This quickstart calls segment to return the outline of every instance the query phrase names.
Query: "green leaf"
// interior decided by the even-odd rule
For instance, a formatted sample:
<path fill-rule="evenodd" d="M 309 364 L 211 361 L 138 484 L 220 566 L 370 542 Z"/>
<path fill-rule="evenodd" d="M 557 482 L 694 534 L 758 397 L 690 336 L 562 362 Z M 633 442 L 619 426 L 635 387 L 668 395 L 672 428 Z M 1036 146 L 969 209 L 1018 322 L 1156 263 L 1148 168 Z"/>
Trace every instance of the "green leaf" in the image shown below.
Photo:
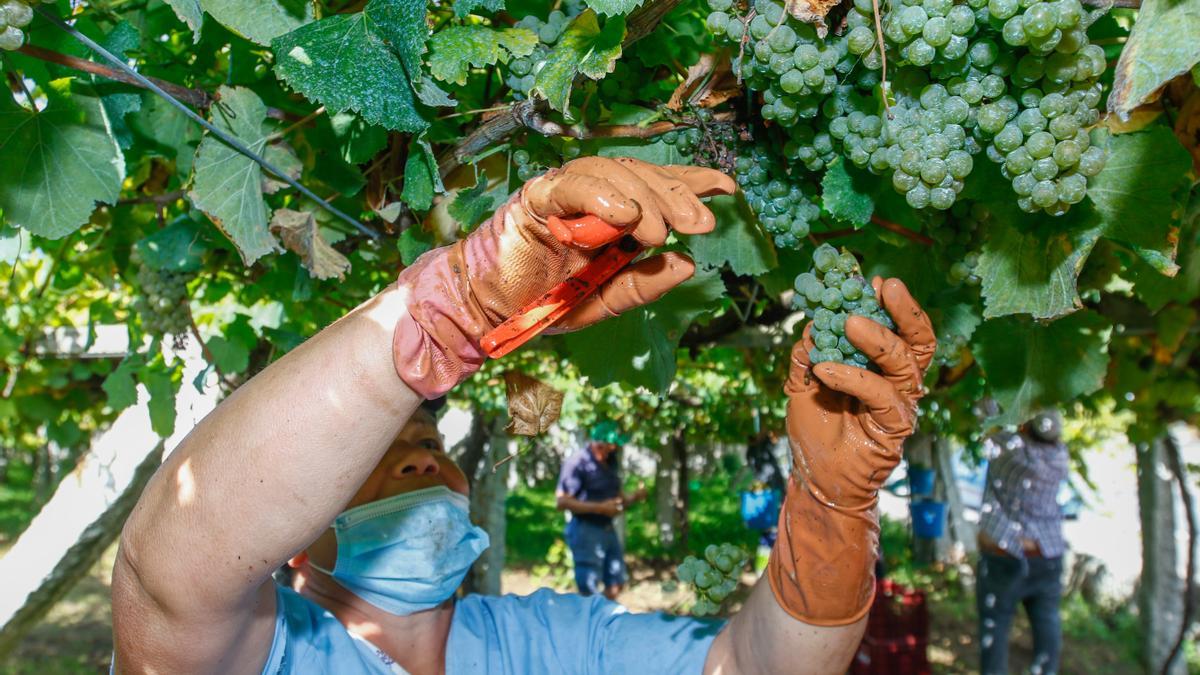
<path fill-rule="evenodd" d="M 1180 196 L 1190 185 L 1191 157 L 1168 127 L 1155 125 L 1143 131 L 1112 137 L 1109 149 L 1109 157 L 1104 170 L 1090 181 L 1088 192 L 1105 227 L 1106 236 L 1130 245 L 1152 266 L 1165 274 L 1174 275 L 1178 269 L 1175 260 L 1178 227 L 1182 212 Z"/>
<path fill-rule="evenodd" d="M 405 229 L 401 234 L 398 241 L 398 246 L 403 264 L 407 267 L 411 265 L 423 254 L 434 248 L 433 235 L 418 224 L 414 224 Z"/>
<path fill-rule="evenodd" d="M 112 204 L 116 202 L 124 175 L 124 158 L 111 130 L 108 118 L 98 98 L 68 91 L 70 80 L 60 80 L 46 87 L 47 105 L 43 111 L 35 113 L 18 106 L 10 95 L 0 95 L 0 157 L 6 158 L 0 164 L 0 207 L 6 221 L 23 227 L 38 236 L 57 239 L 75 231 L 88 220 L 97 202 Z"/>
<path fill-rule="evenodd" d="M 409 146 L 404 172 L 404 180 L 402 192 L 400 197 L 411 209 L 419 211 L 427 211 L 432 205 L 432 200 L 434 193 L 434 174 L 436 170 L 435 160 L 431 155 L 429 146 L 427 142 L 423 143 L 414 140 Z"/>
<path fill-rule="evenodd" d="M 830 164 L 822 180 L 822 196 L 824 209 L 836 218 L 850 223 L 856 227 L 861 227 L 869 222 L 874 210 L 873 194 L 878 186 L 878 181 L 864 173 L 847 165 L 844 159 L 839 157 Z"/>
<path fill-rule="evenodd" d="M 119 412 L 137 403 L 137 391 L 134 376 L 137 370 L 142 364 L 142 360 L 139 356 L 135 355 L 125 358 L 105 379 L 101 385 L 106 394 L 108 406 L 115 412 Z"/>
<path fill-rule="evenodd" d="M 505 8 L 505 0 L 454 0 L 454 5 L 453 7 L 455 15 L 462 18 L 481 8 L 491 12 L 496 12 Z"/>
<path fill-rule="evenodd" d="M 150 397 L 148 405 L 152 428 L 160 437 L 167 438 L 174 433 L 176 418 L 175 400 L 182 380 L 182 369 L 178 365 L 166 366 L 161 355 L 140 371 L 140 380 L 149 392 Z"/>
<path fill-rule="evenodd" d="M 210 339 L 206 344 L 213 356 L 215 366 L 223 373 L 236 373 L 244 371 L 249 366 L 249 350 L 242 345 L 231 341 L 221 336 L 217 336 Z"/>
<path fill-rule="evenodd" d="M 987 375 L 989 387 L 1003 412 L 991 422 L 999 424 L 1018 424 L 1028 419 L 1042 407 L 1063 403 L 1096 391 L 1103 385 L 1109 359 L 1107 349 L 1112 328 L 1107 319 L 1092 311 L 1080 311 L 1051 323 L 1043 324 L 1015 317 L 985 321 L 976 331 L 974 354 Z"/>
<path fill-rule="evenodd" d="M 126 117 L 140 110 L 142 103 L 141 95 L 137 89 L 125 84 L 112 82 L 94 75 L 92 81 L 96 92 L 101 95 L 101 100 L 111 125 L 113 134 L 122 149 L 128 149 L 133 143 L 132 133 L 126 122 Z M 141 35 L 133 25 L 126 21 L 121 21 L 102 39 L 102 46 L 117 55 L 126 56 L 128 52 L 138 51 L 141 44 Z"/>
<path fill-rule="evenodd" d="M 188 26 L 188 28 L 194 32 L 194 41 L 198 42 L 200 38 L 200 31 L 203 24 L 203 11 L 198 0 L 164 0 L 174 11 L 177 17 Z"/>
<path fill-rule="evenodd" d="M 156 231 L 140 240 L 135 244 L 144 264 L 154 269 L 176 272 L 194 272 L 200 269 L 203 256 L 208 248 L 196 223 L 186 217 L 182 217 L 161 230 Z"/>
<path fill-rule="evenodd" d="M 190 197 L 195 206 L 206 213 L 212 220 L 233 242 L 247 267 L 264 255 L 280 250 L 275 239 L 268 230 L 268 210 L 263 198 L 263 174 L 258 164 L 211 136 L 206 135 L 197 152 L 194 164 L 194 180 Z M 266 146 L 269 130 L 265 123 L 267 108 L 254 92 L 245 88 L 231 88 L 223 86 L 219 90 L 220 103 L 213 106 L 212 121 L 214 125 L 238 139 L 253 151 L 261 154 Z"/>
<path fill-rule="evenodd" d="M 744 198 L 740 190 L 735 196 L 715 196 L 707 203 L 716 218 L 717 225 L 712 233 L 683 237 L 694 260 L 698 265 L 721 266 L 727 264 L 735 274 L 752 276 L 762 274 L 774 268 L 779 263 L 775 250 L 759 226 L 757 219 Z"/>
<path fill-rule="evenodd" d="M 452 106 L 457 103 L 422 71 L 421 57 L 425 50 L 425 44 L 429 36 L 429 30 L 426 23 L 426 0 L 370 0 L 365 9 L 365 14 L 375 25 L 380 35 L 398 55 L 414 91 L 421 102 L 430 106 Z"/>
<path fill-rule="evenodd" d="M 197 145 L 202 137 L 202 129 L 160 97 L 152 93 L 145 93 L 140 110 L 129 116 L 128 121 L 130 128 L 141 137 L 140 142 L 169 159 L 174 159 L 176 172 L 181 178 L 190 175 Z"/>
<path fill-rule="evenodd" d="M 329 121 L 334 134 L 342 144 L 342 158 L 349 164 L 361 164 L 367 162 L 387 146 L 388 132 L 382 127 L 367 123 L 360 117 L 351 113 L 341 112 L 331 116 Z"/>
<path fill-rule="evenodd" d="M 650 306 L 633 309 L 617 317 L 564 337 L 564 344 L 573 362 L 594 388 L 617 382 L 634 387 L 642 387 L 654 393 L 663 393 L 669 388 L 676 371 L 675 353 L 680 338 L 697 316 L 716 307 L 716 302 L 726 295 L 724 285 L 715 269 L 700 269 L 696 275 Z"/>
<path fill-rule="evenodd" d="M 1084 205 L 1079 205 L 1065 216 L 1056 218 L 1023 214 L 1021 218 L 1010 219 L 997 214 L 987 228 L 988 234 L 976 271 L 981 280 L 981 290 L 985 305 L 984 318 L 992 318 L 1012 314 L 1027 313 L 1038 319 L 1052 319 L 1074 311 L 1081 306 L 1076 282 L 1083 265 L 1102 232 L 1102 228 L 1095 220 L 1095 214 Z"/>
<path fill-rule="evenodd" d="M 495 194 L 487 191 L 488 182 L 486 172 L 481 172 L 475 186 L 460 191 L 448 208 L 449 215 L 461 224 L 464 231 L 471 231 L 486 217 L 492 213 L 497 207 L 497 200 Z"/>
<path fill-rule="evenodd" d="M 466 84 L 469 69 L 486 67 L 498 62 L 507 63 L 509 56 L 521 57 L 530 55 L 538 43 L 538 37 L 533 31 L 523 28 L 512 28 L 494 29 L 476 24 L 470 25 L 453 26 L 436 33 L 430 40 L 430 55 L 428 61 L 431 74 L 437 79 L 460 85 Z"/>
<path fill-rule="evenodd" d="M 586 4 L 599 14 L 607 16 L 623 15 L 627 14 L 642 4 L 645 0 L 586 0 Z"/>
<path fill-rule="evenodd" d="M 547 100 L 553 109 L 563 113 L 567 110 L 573 81 L 579 73 L 597 81 L 613 70 L 622 52 L 622 44 L 625 34 L 625 21 L 619 17 L 608 19 L 602 29 L 599 25 L 595 12 L 589 9 L 579 14 L 566 29 L 535 77 L 533 91 Z"/>
<path fill-rule="evenodd" d="M 276 73 L 291 87 L 309 99 L 322 103 L 332 112 L 352 110 L 360 113 L 368 122 L 401 132 L 417 132 L 429 125 L 417 109 L 412 87 L 400 61 L 382 37 L 376 24 L 364 13 L 336 15 L 307 25 L 273 40 L 272 45 L 276 60 Z"/>
<path fill-rule="evenodd" d="M 669 164 L 690 164 L 690 158 L 680 153 L 675 145 L 669 144 L 661 140 L 649 141 L 638 139 L 615 138 L 613 139 L 594 139 L 585 141 L 582 147 L 584 154 L 595 154 L 602 157 L 630 157 L 654 164 L 662 165 Z"/>
<path fill-rule="evenodd" d="M 273 39 L 295 30 L 313 20 L 312 3 L 303 0 L 199 0 L 200 6 L 217 21 L 232 31 L 260 45 L 269 45 Z"/>
<path fill-rule="evenodd" d="M 1108 110 L 1124 115 L 1143 103 L 1153 93 L 1172 79 L 1188 71 L 1200 61 L 1200 0 L 1144 0 L 1140 6 L 1135 23 L 1116 66 L 1112 89 L 1108 101 Z"/>

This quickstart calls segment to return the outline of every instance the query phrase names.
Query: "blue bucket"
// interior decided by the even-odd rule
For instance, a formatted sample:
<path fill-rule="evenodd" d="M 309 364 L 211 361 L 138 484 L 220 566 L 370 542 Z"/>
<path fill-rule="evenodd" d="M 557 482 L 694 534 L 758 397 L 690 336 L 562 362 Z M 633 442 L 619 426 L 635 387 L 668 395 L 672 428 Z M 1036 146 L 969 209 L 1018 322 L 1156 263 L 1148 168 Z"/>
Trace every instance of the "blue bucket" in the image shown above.
<path fill-rule="evenodd" d="M 946 502 L 921 500 L 911 502 L 911 511 L 914 533 L 916 537 L 927 539 L 937 539 L 944 536 L 946 519 Z"/>
<path fill-rule="evenodd" d="M 908 478 L 910 489 L 910 493 L 915 496 L 925 495 L 929 495 L 933 493 L 935 481 L 935 470 L 928 468 L 910 466 L 908 472 Z"/>
<path fill-rule="evenodd" d="M 766 530 L 776 526 L 778 519 L 781 501 L 779 492 L 774 490 L 762 490 L 760 491 L 744 491 L 740 493 L 740 508 L 743 521 L 749 529 L 760 530 Z"/>

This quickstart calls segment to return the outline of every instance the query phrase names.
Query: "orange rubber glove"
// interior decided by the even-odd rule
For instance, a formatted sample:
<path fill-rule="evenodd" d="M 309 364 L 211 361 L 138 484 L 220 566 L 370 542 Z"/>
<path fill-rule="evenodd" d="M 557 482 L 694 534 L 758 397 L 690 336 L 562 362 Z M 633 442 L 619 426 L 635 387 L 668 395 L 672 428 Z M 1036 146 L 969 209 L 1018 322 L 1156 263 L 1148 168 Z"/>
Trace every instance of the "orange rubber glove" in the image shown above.
<path fill-rule="evenodd" d="M 478 344 L 482 336 L 526 305 L 583 268 L 595 253 L 596 232 L 548 229 L 545 218 L 594 215 L 630 234 L 647 248 L 664 244 L 670 227 L 684 234 L 708 233 L 715 227 L 715 218 L 699 197 L 734 193 L 735 182 L 719 171 L 689 166 L 657 166 L 633 159 L 588 157 L 575 160 L 528 182 L 491 219 L 462 241 L 426 253 L 400 274 L 397 285 L 408 292 L 407 315 L 398 322 L 393 341 L 393 358 L 398 374 L 413 390 L 428 398 L 440 396 L 480 368 L 486 357 Z M 617 274 L 548 332 L 575 330 L 655 300 L 694 274 L 694 263 L 684 254 L 669 252 L 635 262 Z"/>
<path fill-rule="evenodd" d="M 897 278 L 872 282 L 883 306 L 896 322 L 898 335 L 866 317 L 852 316 L 846 323 L 846 337 L 881 368 L 882 374 L 828 361 L 812 367 L 808 355 L 813 346 L 809 328 L 793 349 L 786 391 L 788 396 L 787 427 L 793 455 L 793 469 L 778 526 L 778 535 L 766 572 L 777 601 L 793 617 L 813 625 L 832 626 L 854 624 L 868 612 L 873 599 L 879 531 L 877 511 L 878 490 L 900 460 L 903 442 L 914 430 L 917 403 L 924 393 L 922 381 L 937 344 L 929 319 Z"/>

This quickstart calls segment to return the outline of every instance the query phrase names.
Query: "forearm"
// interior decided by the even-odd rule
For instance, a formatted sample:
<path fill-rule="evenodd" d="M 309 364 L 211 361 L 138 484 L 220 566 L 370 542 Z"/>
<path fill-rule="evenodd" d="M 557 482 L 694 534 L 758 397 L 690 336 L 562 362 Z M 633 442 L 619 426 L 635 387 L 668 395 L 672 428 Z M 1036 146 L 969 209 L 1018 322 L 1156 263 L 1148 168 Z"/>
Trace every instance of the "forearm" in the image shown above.
<path fill-rule="evenodd" d="M 575 498 L 567 495 L 558 495 L 556 504 L 557 510 L 566 510 L 578 515 L 589 514 L 594 514 L 598 512 L 598 504 L 584 501 Z"/>
<path fill-rule="evenodd" d="M 122 564 L 132 566 L 145 591 L 161 605 L 216 609 L 237 606 L 282 563 L 317 537 L 340 512 L 383 455 L 420 400 L 396 374 L 392 361 L 393 326 L 404 311 L 404 297 L 393 289 L 364 304 L 262 372 L 235 392 L 189 434 L 152 479 L 127 523 L 122 538 Z"/>
<path fill-rule="evenodd" d="M 766 579 L 761 577 L 743 607 L 730 621 L 713 642 L 705 666 L 705 674 L 738 675 L 779 674 L 796 675 L 845 673 L 865 630 L 866 618 L 849 625 L 831 627 L 810 625 L 792 617 L 779 605 Z"/>

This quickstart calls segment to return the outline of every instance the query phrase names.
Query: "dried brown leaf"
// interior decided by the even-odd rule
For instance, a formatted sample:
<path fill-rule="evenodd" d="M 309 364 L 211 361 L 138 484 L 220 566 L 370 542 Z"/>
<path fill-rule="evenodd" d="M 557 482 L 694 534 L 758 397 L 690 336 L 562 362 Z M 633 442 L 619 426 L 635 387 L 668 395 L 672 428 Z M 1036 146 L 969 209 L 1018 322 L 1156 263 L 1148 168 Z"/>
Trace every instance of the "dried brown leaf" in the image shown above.
<path fill-rule="evenodd" d="M 1115 135 L 1136 132 L 1148 126 L 1162 114 L 1163 110 L 1161 105 L 1155 103 L 1142 106 L 1129 113 L 1128 119 L 1123 119 L 1117 113 L 1105 113 L 1099 124 Z"/>
<path fill-rule="evenodd" d="M 740 93 L 740 88 L 732 72 L 730 54 L 726 49 L 715 53 L 707 53 L 702 55 L 696 64 L 689 67 L 684 81 L 675 89 L 667 105 L 671 110 L 678 111 L 684 107 L 685 103 L 696 107 L 709 108 L 714 107 Z"/>
<path fill-rule="evenodd" d="M 564 393 L 532 377 L 516 371 L 507 371 L 504 376 L 506 382 L 508 406 L 511 420 L 506 429 L 509 434 L 528 436 L 536 436 L 546 432 L 549 428 L 560 416 Z"/>
<path fill-rule="evenodd" d="M 800 21 L 812 24 L 817 27 L 818 35 L 822 37 L 826 34 L 827 28 L 824 20 L 831 10 L 841 4 L 841 0 L 787 0 L 784 7 L 790 15 Z"/>
<path fill-rule="evenodd" d="M 315 279 L 343 278 L 350 267 L 350 262 L 346 257 L 332 247 L 320 234 L 318 226 L 312 213 L 279 208 L 274 214 L 270 223 L 270 230 L 280 236 L 286 248 L 299 255 L 304 266 Z"/>

